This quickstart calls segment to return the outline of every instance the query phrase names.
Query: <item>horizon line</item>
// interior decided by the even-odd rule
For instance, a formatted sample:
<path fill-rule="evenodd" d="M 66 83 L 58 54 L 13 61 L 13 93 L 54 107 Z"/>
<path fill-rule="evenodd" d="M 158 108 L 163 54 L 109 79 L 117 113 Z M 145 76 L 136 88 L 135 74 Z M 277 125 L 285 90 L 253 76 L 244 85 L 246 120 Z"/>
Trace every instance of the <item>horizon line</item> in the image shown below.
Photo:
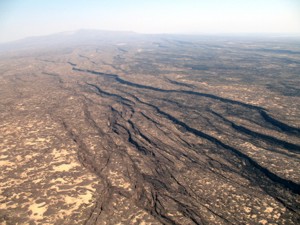
<path fill-rule="evenodd" d="M 148 32 L 150 33 L 144 32 L 138 32 L 130 30 L 121 30 L 99 29 L 83 28 L 79 28 L 81 29 L 72 30 L 60 31 L 52 33 L 46 34 L 41 34 L 26 36 L 25 37 L 12 40 L 8 41 L 0 41 L 0 44 L 8 44 L 32 38 L 35 38 L 51 36 L 66 33 L 73 33 L 69 35 L 71 35 L 81 31 L 91 31 L 108 32 L 131 33 L 133 33 L 137 35 L 174 35 L 195 36 L 205 36 L 226 37 L 230 37 L 228 36 L 235 37 L 248 37 L 246 36 L 253 37 L 259 37 L 266 36 L 266 38 L 295 38 L 299 37 L 300 39 L 300 31 L 299 33 L 293 32 Z"/>

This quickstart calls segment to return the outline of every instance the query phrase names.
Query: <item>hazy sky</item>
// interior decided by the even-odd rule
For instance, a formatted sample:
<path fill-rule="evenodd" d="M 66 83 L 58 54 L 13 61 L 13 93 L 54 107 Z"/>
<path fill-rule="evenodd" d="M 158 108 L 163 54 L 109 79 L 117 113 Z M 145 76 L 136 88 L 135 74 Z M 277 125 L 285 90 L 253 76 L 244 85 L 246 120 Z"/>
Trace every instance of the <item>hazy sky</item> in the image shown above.
<path fill-rule="evenodd" d="M 9 41 L 22 38 L 29 36 L 42 35 L 65 31 L 77 30 L 82 28 L 89 29 L 124 30 L 145 33 L 250 33 L 300 33 L 300 0 L 0 0 L 0 42 Z"/>

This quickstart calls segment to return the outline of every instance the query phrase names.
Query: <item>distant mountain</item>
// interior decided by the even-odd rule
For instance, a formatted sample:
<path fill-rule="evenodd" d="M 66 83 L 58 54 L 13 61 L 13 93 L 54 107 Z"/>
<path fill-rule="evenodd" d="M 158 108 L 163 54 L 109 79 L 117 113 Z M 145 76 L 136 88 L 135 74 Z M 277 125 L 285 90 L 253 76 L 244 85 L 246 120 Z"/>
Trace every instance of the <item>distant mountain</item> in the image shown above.
<path fill-rule="evenodd" d="M 151 36 L 149 35 L 139 34 L 134 32 L 126 31 L 115 31 L 95 30 L 91 30 L 83 29 L 77 31 L 63 32 L 45 36 L 30 37 L 16 41 L 0 44 L 0 51 L 30 50 L 31 49 L 42 48 L 65 47 L 70 47 L 78 45 L 89 45 L 103 43 L 111 43 L 121 41 L 135 41 L 143 39 Z"/>

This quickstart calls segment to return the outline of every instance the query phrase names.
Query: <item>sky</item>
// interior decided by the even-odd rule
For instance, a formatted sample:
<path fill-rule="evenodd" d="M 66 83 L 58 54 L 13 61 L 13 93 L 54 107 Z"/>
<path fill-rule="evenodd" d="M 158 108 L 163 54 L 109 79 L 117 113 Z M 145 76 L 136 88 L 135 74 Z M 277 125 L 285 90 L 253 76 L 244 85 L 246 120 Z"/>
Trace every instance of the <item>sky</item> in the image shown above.
<path fill-rule="evenodd" d="M 127 31 L 134 31 L 140 33 L 161 33 L 194 34 L 260 34 L 264 33 L 289 34 L 300 34 L 300 0 L 0 0 L 0 42 L 7 42 L 31 36 L 47 35 L 54 33 L 84 29 L 116 30 Z"/>

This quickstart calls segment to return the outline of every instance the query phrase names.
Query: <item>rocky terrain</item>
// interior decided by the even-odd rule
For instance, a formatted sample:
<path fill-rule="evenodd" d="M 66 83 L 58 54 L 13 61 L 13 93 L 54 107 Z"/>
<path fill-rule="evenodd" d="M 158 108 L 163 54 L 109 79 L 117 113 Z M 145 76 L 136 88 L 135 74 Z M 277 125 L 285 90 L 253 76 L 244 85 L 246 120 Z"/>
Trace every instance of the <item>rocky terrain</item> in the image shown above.
<path fill-rule="evenodd" d="M 53 45 L 46 44 L 42 49 L 31 44 L 19 49 L 4 46 L 0 56 L 0 224 L 213 224 L 300 224 L 300 90 L 300 42 L 296 40 L 277 39 L 265 40 L 168 36 L 140 36 L 126 33 L 117 38 L 107 38 L 101 37 L 90 40 L 75 42 L 64 41 L 64 37 Z"/>

